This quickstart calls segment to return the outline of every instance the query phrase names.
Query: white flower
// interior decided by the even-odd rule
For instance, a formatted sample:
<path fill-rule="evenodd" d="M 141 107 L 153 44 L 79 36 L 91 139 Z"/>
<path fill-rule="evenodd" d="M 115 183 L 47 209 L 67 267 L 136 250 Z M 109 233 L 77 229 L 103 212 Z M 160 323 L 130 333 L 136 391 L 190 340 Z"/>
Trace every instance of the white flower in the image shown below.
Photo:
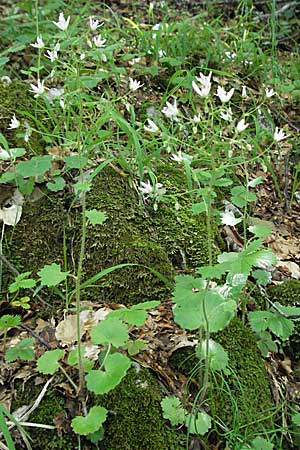
<path fill-rule="evenodd" d="M 47 53 L 45 55 L 47 58 L 51 60 L 51 62 L 53 62 L 58 58 L 58 54 L 56 50 L 54 49 L 53 51 L 47 50 Z"/>
<path fill-rule="evenodd" d="M 267 98 L 269 98 L 276 94 L 276 92 L 271 88 L 272 89 L 266 88 L 265 89 L 265 94 Z"/>
<path fill-rule="evenodd" d="M 60 103 L 61 108 L 64 110 L 65 106 L 65 103 L 63 99 L 61 99 L 59 103 Z"/>
<path fill-rule="evenodd" d="M 232 60 L 236 57 L 236 53 L 234 52 L 226 51 L 224 52 L 227 58 L 231 60 Z"/>
<path fill-rule="evenodd" d="M 152 28 L 152 30 L 157 31 L 161 28 L 161 23 L 159 23 L 155 24 Z"/>
<path fill-rule="evenodd" d="M 25 130 L 24 141 L 26 143 L 28 143 L 31 135 L 32 134 L 32 130 L 29 124 L 27 123 L 29 122 L 25 122 L 26 132 Z"/>
<path fill-rule="evenodd" d="M 211 83 L 211 79 L 212 73 L 211 71 L 206 77 L 202 72 L 200 72 L 200 76 L 195 78 L 197 79 L 197 81 L 203 86 L 207 84 Z"/>
<path fill-rule="evenodd" d="M 30 84 L 31 88 L 32 88 L 31 93 L 32 91 L 35 95 L 34 96 L 35 98 L 45 93 L 44 80 L 41 82 L 39 78 L 37 81 L 37 86 L 33 85 L 35 84 Z"/>
<path fill-rule="evenodd" d="M 0 146 L 0 160 L 7 161 L 11 159 L 11 153 L 10 155 L 9 151 L 5 150 L 4 148 Z"/>
<path fill-rule="evenodd" d="M 243 98 L 247 98 L 247 93 L 246 88 L 247 90 L 246 86 L 243 86 L 242 89 L 242 95 L 241 93 L 242 97 Z"/>
<path fill-rule="evenodd" d="M 84 54 L 86 53 L 81 53 L 80 55 L 80 59 L 81 61 L 84 60 L 86 55 Z"/>
<path fill-rule="evenodd" d="M 162 109 L 162 113 L 167 117 L 172 119 L 176 117 L 177 116 L 179 112 L 177 107 L 177 103 L 176 99 L 174 99 L 174 103 L 173 105 L 169 102 L 167 100 L 166 105 L 168 106 L 166 106 Z"/>
<path fill-rule="evenodd" d="M 218 96 L 222 103 L 224 103 L 228 102 L 231 98 L 233 94 L 235 89 L 233 87 L 230 91 L 226 92 L 224 88 L 220 86 L 218 86 L 217 93 L 216 95 Z"/>
<path fill-rule="evenodd" d="M 192 161 L 193 157 L 187 154 L 181 152 L 183 151 L 179 150 L 177 156 L 176 154 L 172 154 L 171 159 L 172 159 L 177 162 L 179 162 L 179 163 L 184 161 L 188 163 L 189 165 Z"/>
<path fill-rule="evenodd" d="M 223 120 L 231 122 L 232 120 L 232 112 L 231 108 L 227 108 L 229 109 L 225 112 L 223 111 L 221 111 L 220 115 Z"/>
<path fill-rule="evenodd" d="M 70 21 L 70 17 L 69 15 L 67 19 L 64 18 L 64 16 L 63 12 L 60 12 L 59 17 L 59 18 L 58 22 L 53 22 L 57 27 L 63 31 L 66 31 L 69 25 Z"/>
<path fill-rule="evenodd" d="M 221 214 L 221 222 L 223 225 L 234 226 L 242 221 L 241 217 L 240 219 L 236 218 L 235 217 L 232 211 L 225 211 L 225 212 Z"/>
<path fill-rule="evenodd" d="M 150 181 L 145 182 L 141 182 L 142 186 L 142 187 L 139 188 L 142 194 L 145 195 L 150 195 L 154 196 L 159 195 L 164 195 L 166 191 L 162 186 L 164 186 L 160 183 L 156 183 L 153 185 L 151 185 Z"/>
<path fill-rule="evenodd" d="M 141 182 L 142 186 L 142 187 L 139 188 L 142 193 L 142 194 L 146 195 L 152 193 L 153 189 L 153 187 L 150 182 L 151 181 L 147 181 L 145 184 L 145 182 Z"/>
<path fill-rule="evenodd" d="M 11 119 L 10 123 L 8 127 L 8 129 L 15 129 L 19 127 L 20 125 L 20 121 L 16 118 L 15 113 Z"/>
<path fill-rule="evenodd" d="M 164 50 L 160 49 L 158 53 L 159 58 L 161 58 L 167 56 L 166 52 Z"/>
<path fill-rule="evenodd" d="M 200 112 L 198 115 L 194 115 L 192 121 L 195 123 L 200 123 L 201 119 L 201 117 Z"/>
<path fill-rule="evenodd" d="M 192 85 L 192 86 L 195 91 L 200 97 L 204 97 L 205 98 L 208 96 L 211 89 L 211 80 L 212 72 L 210 72 L 208 76 L 206 76 L 202 73 L 200 71 L 200 76 L 195 78 L 198 80 L 197 81 L 201 84 L 201 89 L 193 80 Z"/>
<path fill-rule="evenodd" d="M 95 31 L 104 24 L 103 23 L 103 22 L 101 23 L 100 24 L 98 20 L 94 20 L 93 16 L 90 16 L 89 19 L 89 23 L 91 31 Z"/>
<path fill-rule="evenodd" d="M 192 81 L 192 86 L 195 91 L 200 97 L 204 98 L 208 97 L 211 88 L 211 84 L 210 83 L 200 88 L 199 87 L 195 82 L 196 81 Z"/>
<path fill-rule="evenodd" d="M 62 88 L 52 88 L 50 89 L 49 89 L 45 95 L 46 95 L 46 97 L 51 104 L 53 104 L 53 100 L 54 100 L 62 96 L 64 92 L 64 89 Z"/>
<path fill-rule="evenodd" d="M 148 122 L 148 126 L 144 125 L 144 130 L 149 132 L 154 133 L 158 132 L 159 130 L 158 126 L 155 123 L 155 122 L 148 118 L 147 120 Z"/>
<path fill-rule="evenodd" d="M 41 36 L 37 36 L 37 39 L 35 43 L 34 44 L 30 44 L 32 47 L 40 49 L 44 47 L 44 43 Z"/>
<path fill-rule="evenodd" d="M 129 88 L 131 91 L 135 91 L 142 87 L 145 84 L 143 84 L 137 80 L 133 79 L 130 76 L 129 78 Z"/>
<path fill-rule="evenodd" d="M 100 33 L 99 35 L 93 38 L 94 43 L 97 48 L 105 47 L 104 46 L 106 42 L 106 39 L 102 39 L 102 37 Z"/>
<path fill-rule="evenodd" d="M 276 142 L 278 142 L 290 136 L 289 134 L 287 135 L 285 134 L 283 130 L 279 130 L 277 126 L 275 129 L 274 135 L 273 137 Z"/>
<path fill-rule="evenodd" d="M 249 124 L 245 122 L 245 119 L 241 119 L 238 123 L 236 127 L 236 131 L 239 133 L 244 131 L 249 125 Z"/>

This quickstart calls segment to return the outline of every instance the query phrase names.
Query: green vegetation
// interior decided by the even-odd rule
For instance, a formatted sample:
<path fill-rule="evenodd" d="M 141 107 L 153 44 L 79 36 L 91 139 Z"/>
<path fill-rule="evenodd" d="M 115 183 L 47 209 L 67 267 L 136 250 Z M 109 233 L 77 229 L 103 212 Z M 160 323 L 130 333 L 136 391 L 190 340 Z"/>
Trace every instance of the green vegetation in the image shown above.
<path fill-rule="evenodd" d="M 37 397 L 43 377 L 53 377 L 43 398 L 30 417 L 16 420 L 1 406 L 0 411 L 0 439 L 5 450 L 20 450 L 31 448 L 21 426 L 28 427 L 33 449 L 180 450 L 202 446 L 240 450 L 282 450 L 297 443 L 296 430 L 300 417 L 295 397 L 286 405 L 284 388 L 290 396 L 290 373 L 282 383 L 280 365 L 286 354 L 297 379 L 300 304 L 299 281 L 290 281 L 274 287 L 276 256 L 268 244 L 283 231 L 288 242 L 299 200 L 299 118 L 300 76 L 298 4 L 292 11 L 274 0 L 263 3 L 252 0 L 199 2 L 112 2 L 99 4 L 76 1 L 21 0 L 0 9 L 0 174 L 0 310 L 0 360 L 7 405 L 11 404 L 14 376 L 32 371 L 27 391 L 18 386 L 18 397 L 12 403 L 12 411 Z M 184 348 L 186 338 L 198 340 L 196 347 L 172 352 L 172 346 Z M 268 380 L 263 359 L 267 358 L 273 375 Z M 162 389 L 151 368 L 168 387 Z M 29 428 L 25 420 L 39 424 Z"/>

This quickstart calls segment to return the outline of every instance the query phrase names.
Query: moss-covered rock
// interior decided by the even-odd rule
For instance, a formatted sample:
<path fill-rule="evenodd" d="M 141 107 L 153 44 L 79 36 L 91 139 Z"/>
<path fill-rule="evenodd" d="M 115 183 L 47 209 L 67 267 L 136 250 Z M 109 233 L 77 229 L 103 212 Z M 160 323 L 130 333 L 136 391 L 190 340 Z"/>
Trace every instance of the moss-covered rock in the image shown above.
<path fill-rule="evenodd" d="M 102 399 L 100 396 L 100 404 L 105 406 L 110 412 L 107 420 L 105 424 L 105 432 L 104 439 L 100 444 L 100 450 L 181 450 L 185 447 L 180 444 L 180 436 L 173 430 L 168 425 L 167 421 L 163 419 L 160 402 L 162 398 L 162 394 L 157 381 L 153 375 L 148 371 L 144 369 L 140 370 L 133 368 L 128 373 L 126 377 L 116 389 Z"/>
<path fill-rule="evenodd" d="M 8 126 L 12 117 L 15 114 L 18 120 L 30 122 L 29 116 L 25 114 L 28 113 L 33 114 L 35 107 L 35 101 L 33 97 L 30 93 L 27 85 L 23 82 L 17 80 L 10 83 L 0 81 L 0 96 L 1 100 L 0 107 L 0 115 L 1 119 L 0 126 L 0 132 L 5 136 L 11 147 L 24 147 L 24 141 L 16 136 L 20 129 L 9 130 Z M 31 135 L 34 141 L 35 151 L 39 148 L 37 136 Z"/>
<path fill-rule="evenodd" d="M 296 306 L 300 307 L 300 280 L 289 280 L 278 285 L 270 287 L 268 293 L 270 297 L 273 302 L 278 302 L 284 306 Z M 295 327 L 292 335 L 289 339 L 286 349 L 291 355 L 293 360 L 300 360 L 300 321 L 295 321 L 294 323 Z"/>
<path fill-rule="evenodd" d="M 162 393 L 157 380 L 148 370 L 144 369 L 137 370 L 133 367 L 120 384 L 113 391 L 106 395 L 93 398 L 93 404 L 98 403 L 108 409 L 108 417 L 104 424 L 104 439 L 96 444 L 92 444 L 88 439 L 81 438 L 81 450 L 97 449 L 108 450 L 181 450 L 185 447 L 180 443 L 185 437 L 169 427 L 167 421 L 163 420 L 161 405 Z M 48 425 L 56 424 L 57 429 L 46 431 L 42 428 L 34 428 L 29 430 L 29 434 L 32 440 L 31 444 L 33 449 L 62 450 L 74 450 L 78 448 L 78 437 L 72 431 L 70 423 L 76 408 L 75 402 L 71 400 L 67 401 L 58 391 L 52 389 L 47 391 L 38 407 L 30 416 L 30 421 Z M 30 404 L 39 395 L 41 388 L 28 381 L 22 390 L 20 384 L 17 389 L 18 395 L 12 406 L 14 410 L 26 404 Z"/>
<path fill-rule="evenodd" d="M 62 450 L 73 450 L 77 448 L 78 440 L 77 436 L 71 432 L 69 423 L 70 417 L 70 413 L 65 405 L 65 400 L 61 393 L 53 389 L 49 389 L 44 396 L 38 407 L 34 410 L 29 419 L 31 422 L 53 426 L 55 422 L 60 423 L 61 432 L 59 433 L 55 428 L 54 430 L 39 428 L 34 428 L 27 429 L 29 435 L 31 439 L 30 443 L 33 449 Z M 23 387 L 23 383 L 17 383 L 16 388 L 17 397 L 12 404 L 13 411 L 25 405 L 31 405 L 41 392 L 42 386 L 36 386 L 30 379 Z M 22 449 L 27 447 L 21 447 L 22 443 L 22 438 L 18 448 Z"/>
<path fill-rule="evenodd" d="M 272 422 L 269 418 L 271 414 L 271 410 L 273 406 L 269 383 L 263 360 L 257 345 L 255 336 L 252 331 L 237 318 L 235 318 L 226 329 L 211 337 L 221 344 L 228 353 L 229 357 L 229 365 L 231 373 L 223 377 L 216 377 L 213 383 L 213 392 L 212 401 L 210 406 L 212 415 L 216 418 L 220 418 L 230 429 L 243 427 L 243 433 L 267 429 L 271 426 Z"/>
<path fill-rule="evenodd" d="M 228 429 L 241 429 L 245 437 L 250 430 L 262 430 L 270 426 L 271 422 L 268 415 L 272 407 L 272 402 L 269 384 L 263 361 L 257 346 L 255 337 L 251 330 L 236 317 L 225 330 L 211 336 L 212 338 L 221 344 L 228 353 L 230 371 L 229 375 L 211 377 L 211 390 L 209 397 L 211 414 L 213 418 L 224 423 Z M 187 376 L 191 376 L 193 381 L 197 381 L 197 365 L 199 368 L 199 362 L 193 349 L 189 348 L 176 351 L 172 356 L 170 363 L 175 366 Z"/>
<path fill-rule="evenodd" d="M 189 203 L 187 199 L 182 203 L 182 209 L 177 213 L 173 205 L 162 205 L 157 212 L 147 210 L 141 206 L 137 194 L 126 179 L 110 167 L 104 170 L 94 179 L 92 188 L 88 195 L 88 209 L 97 209 L 105 212 L 108 218 L 101 226 L 87 226 L 87 232 L 83 279 L 87 279 L 104 269 L 123 263 L 133 263 L 137 266 L 123 268 L 110 273 L 98 282 L 98 287 L 82 291 L 83 297 L 87 299 L 101 298 L 106 301 L 129 304 L 137 303 L 146 299 L 163 299 L 170 291 L 166 284 L 146 267 L 152 268 L 171 281 L 176 267 L 181 267 L 182 257 L 187 267 L 199 266 L 207 263 L 208 255 L 206 230 L 202 220 L 191 216 Z M 5 254 L 9 256 L 20 271 L 30 270 L 36 271 L 45 265 L 53 262 L 64 265 L 63 249 L 65 244 L 69 270 L 75 274 L 80 246 L 81 232 L 81 208 L 74 208 L 68 213 L 69 200 L 50 193 L 36 202 L 26 204 L 23 209 L 23 217 L 14 230 L 6 234 Z M 174 174 L 174 185 L 185 177 L 178 169 Z M 64 227 L 66 240 L 64 245 Z M 170 187 L 173 179 L 169 178 Z"/>

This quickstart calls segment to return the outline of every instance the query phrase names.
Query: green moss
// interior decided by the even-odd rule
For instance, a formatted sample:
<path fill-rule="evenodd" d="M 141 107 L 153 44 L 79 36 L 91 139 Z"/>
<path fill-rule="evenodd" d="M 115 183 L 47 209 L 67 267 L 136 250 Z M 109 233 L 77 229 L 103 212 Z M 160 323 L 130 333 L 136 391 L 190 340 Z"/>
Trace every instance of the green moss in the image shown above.
<path fill-rule="evenodd" d="M 110 167 L 102 171 L 93 181 L 92 189 L 88 194 L 88 209 L 97 209 L 105 212 L 108 218 L 101 226 L 88 226 L 83 274 L 83 279 L 87 279 L 104 269 L 123 263 L 133 263 L 138 265 L 117 270 L 109 274 L 99 281 L 96 287 L 83 290 L 81 295 L 86 299 L 92 299 L 128 304 L 133 304 L 149 299 L 163 299 L 170 293 L 170 289 L 156 276 L 146 266 L 156 270 L 169 280 L 173 280 L 174 268 L 181 267 L 184 259 L 187 268 L 207 264 L 207 234 L 202 220 L 191 216 L 189 200 L 182 201 L 182 207 L 177 214 L 173 205 L 162 205 L 157 212 L 143 208 L 135 191 L 126 179 Z M 69 200 L 66 194 L 63 199 L 57 195 L 51 193 L 36 202 L 24 205 L 22 219 L 14 230 L 7 233 L 6 238 L 5 252 L 20 271 L 30 270 L 36 271 L 45 265 L 54 262 L 63 266 L 64 225 L 65 230 L 68 265 L 68 270 L 75 274 L 80 247 L 81 231 L 81 208 L 73 208 L 70 214 L 67 214 Z M 176 171 L 174 177 L 175 190 L 179 178 L 181 185 L 183 175 L 180 171 Z M 173 177 L 168 180 L 170 188 Z"/>
<path fill-rule="evenodd" d="M 272 407 L 271 395 L 267 376 L 261 356 L 257 346 L 254 334 L 238 319 L 234 319 L 226 329 L 212 336 L 213 339 L 220 343 L 229 354 L 229 365 L 232 373 L 223 377 L 217 375 L 211 379 L 211 391 L 209 395 L 209 400 L 212 417 L 221 421 L 230 429 L 243 427 L 244 434 L 250 431 L 261 430 L 270 426 L 272 421 L 268 419 L 268 413 Z M 170 363 L 187 376 L 191 375 L 194 382 L 197 378 L 195 369 L 199 363 L 193 348 L 179 349 L 173 354 Z"/>
<path fill-rule="evenodd" d="M 300 307 L 300 280 L 290 280 L 278 285 L 273 287 L 269 288 L 268 293 L 270 297 L 273 302 L 278 302 L 284 306 L 296 306 Z M 294 321 L 295 328 L 293 334 L 289 339 L 289 343 L 286 349 L 291 355 L 293 360 L 300 360 L 300 321 Z"/>
<path fill-rule="evenodd" d="M 0 131 L 7 139 L 11 147 L 17 146 L 24 147 L 24 141 L 17 137 L 18 129 L 8 130 L 8 125 L 14 113 L 16 116 L 20 121 L 25 120 L 30 121 L 25 113 L 30 111 L 31 115 L 34 108 L 34 97 L 29 93 L 28 86 L 24 83 L 20 81 L 13 81 L 9 84 L 0 82 L 0 96 L 1 100 L 0 107 L 0 115 L 1 119 L 0 126 Z M 32 137 L 35 147 L 37 147 L 38 143 L 33 135 Z"/>
<path fill-rule="evenodd" d="M 108 417 L 104 425 L 105 432 L 103 441 L 99 442 L 97 447 L 84 438 L 81 439 L 82 449 L 119 450 L 183 450 L 180 440 L 185 438 L 169 427 L 167 422 L 163 418 L 160 403 L 162 396 L 161 390 L 155 377 L 145 369 L 137 370 L 133 368 L 128 373 L 124 380 L 110 393 L 103 396 L 98 396 L 92 400 L 107 408 L 109 412 Z M 29 430 L 33 449 L 62 450 L 73 450 L 78 448 L 77 436 L 71 431 L 70 424 L 74 411 L 78 406 L 76 402 L 72 405 L 72 400 L 67 401 L 57 390 L 52 389 L 47 391 L 39 406 L 30 416 L 30 421 L 44 424 L 53 425 L 54 418 L 61 426 L 61 435 L 55 430 L 45 430 L 41 428 L 33 428 Z M 31 380 L 26 383 L 23 389 L 20 383 L 16 386 L 17 398 L 13 403 L 12 407 L 13 411 L 26 404 L 31 404 L 41 391 L 41 386 L 35 386 Z M 68 411 L 67 404 L 72 411 Z"/>
<path fill-rule="evenodd" d="M 100 397 L 100 404 L 106 407 L 110 412 L 107 420 L 104 426 L 105 430 L 104 440 L 100 444 L 100 450 L 181 450 L 185 447 L 180 445 L 178 434 L 168 426 L 167 421 L 163 419 L 160 403 L 162 396 L 161 391 L 155 378 L 150 372 L 144 369 L 138 371 L 133 368 L 128 373 L 126 377 L 116 389 L 104 397 Z"/>
<path fill-rule="evenodd" d="M 34 428 L 27 429 L 29 435 L 32 440 L 30 442 L 33 449 L 62 450 L 74 450 L 77 446 L 78 440 L 76 435 L 72 433 L 69 424 L 70 413 L 65 406 L 65 398 L 57 391 L 49 389 L 46 393 L 38 407 L 33 412 L 30 416 L 29 420 L 34 423 L 37 423 L 54 426 L 53 420 L 56 419 L 62 424 L 62 432 L 60 437 L 56 429 L 52 430 L 40 428 Z M 32 381 L 28 381 L 23 388 L 20 382 L 16 387 L 17 396 L 12 405 L 12 411 L 24 405 L 31 405 L 34 399 L 36 399 L 41 392 L 42 386 L 35 386 Z"/>
<path fill-rule="evenodd" d="M 226 329 L 211 337 L 222 345 L 229 355 L 229 366 L 232 373 L 222 379 L 220 378 L 215 380 L 213 388 L 213 393 L 211 405 L 211 411 L 214 417 L 220 418 L 229 428 L 244 427 L 244 433 L 266 429 L 272 425 L 272 421 L 268 418 L 273 405 L 268 378 L 265 370 L 264 363 L 257 345 L 255 337 L 252 331 L 236 318 L 231 323 Z"/>

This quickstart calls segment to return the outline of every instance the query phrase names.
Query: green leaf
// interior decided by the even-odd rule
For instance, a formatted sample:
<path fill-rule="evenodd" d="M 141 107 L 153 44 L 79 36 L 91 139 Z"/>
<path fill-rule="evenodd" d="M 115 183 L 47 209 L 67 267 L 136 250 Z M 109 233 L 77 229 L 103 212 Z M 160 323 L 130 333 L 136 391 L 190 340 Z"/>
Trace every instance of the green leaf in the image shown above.
<path fill-rule="evenodd" d="M 87 388 L 92 392 L 96 394 L 103 394 L 107 393 L 113 389 L 119 384 L 122 379 L 126 374 L 131 364 L 130 359 L 124 355 L 119 353 L 115 353 L 108 356 L 106 360 L 104 365 L 105 371 L 101 370 L 92 370 L 87 374 L 85 378 L 87 383 Z"/>
<path fill-rule="evenodd" d="M 288 339 L 291 334 L 293 333 L 294 327 L 292 320 L 282 317 L 279 313 L 270 311 L 253 311 L 248 314 L 248 318 L 250 323 L 251 328 L 256 332 L 259 333 L 268 329 L 269 328 L 275 335 L 284 340 Z"/>
<path fill-rule="evenodd" d="M 272 352 L 276 352 L 278 351 L 276 342 L 273 341 L 271 334 L 267 331 L 262 331 L 264 332 L 259 333 L 259 340 L 257 344 L 262 353 L 263 357 L 267 357 L 270 350 Z"/>
<path fill-rule="evenodd" d="M 145 350 L 148 348 L 148 344 L 143 340 L 141 339 L 137 339 L 134 341 L 130 341 L 126 343 L 123 347 L 128 350 L 129 355 L 132 356 L 133 356 L 137 354 L 141 351 Z"/>
<path fill-rule="evenodd" d="M 192 213 L 193 215 L 197 215 L 207 211 L 207 204 L 204 202 L 199 202 L 201 203 L 196 203 L 192 205 Z"/>
<path fill-rule="evenodd" d="M 267 285 L 271 282 L 272 278 L 272 273 L 265 270 L 258 269 L 252 272 L 252 276 L 257 280 L 258 284 L 265 286 Z"/>
<path fill-rule="evenodd" d="M 11 362 L 15 361 L 18 357 L 23 360 L 30 360 L 34 359 L 34 352 L 32 348 L 34 344 L 35 340 L 32 338 L 25 338 L 18 342 L 14 347 L 10 347 L 6 353 L 5 358 L 6 362 Z"/>
<path fill-rule="evenodd" d="M 300 413 L 296 412 L 294 414 L 293 412 L 291 419 L 293 424 L 299 427 L 300 427 Z"/>
<path fill-rule="evenodd" d="M 283 340 L 287 340 L 292 334 L 294 330 L 294 325 L 293 321 L 282 316 L 278 313 L 273 313 L 271 317 L 269 318 L 268 322 L 268 326 L 271 331 L 277 336 Z"/>
<path fill-rule="evenodd" d="M 116 317 L 106 317 L 105 319 L 94 326 L 91 332 L 91 336 L 93 344 L 111 344 L 115 347 L 119 347 L 123 346 L 128 339 L 128 329 L 126 325 L 122 321 Z"/>
<path fill-rule="evenodd" d="M 179 324 L 183 328 L 193 330 L 202 327 L 207 331 L 207 325 L 210 332 L 215 332 L 221 330 L 230 322 L 234 315 L 236 310 L 236 301 L 224 298 L 217 292 L 212 290 L 208 290 L 203 289 L 201 280 L 193 278 L 192 276 L 181 276 L 176 278 L 176 282 L 173 300 L 176 304 L 173 310 L 175 322 Z"/>
<path fill-rule="evenodd" d="M 161 404 L 163 412 L 163 417 L 171 422 L 172 425 L 175 426 L 181 424 L 183 424 L 185 420 L 185 411 L 181 404 L 180 400 L 177 397 L 173 396 L 168 396 L 170 397 L 165 397 L 161 402 Z"/>
<path fill-rule="evenodd" d="M 68 357 L 67 362 L 70 366 L 74 366 L 78 364 L 78 350 L 79 349 L 75 348 L 69 353 Z M 84 372 L 88 372 L 93 369 L 94 365 L 94 361 L 89 359 L 85 357 L 82 357 L 83 369 L 86 371 Z"/>
<path fill-rule="evenodd" d="M 271 450 L 274 448 L 272 444 L 265 439 L 260 437 L 256 437 L 252 442 L 251 444 L 253 450 Z"/>
<path fill-rule="evenodd" d="M 208 348 L 208 358 L 209 368 L 214 371 L 219 371 L 226 370 L 228 363 L 228 353 L 224 349 L 221 344 L 218 343 L 211 339 L 209 339 Z M 200 360 L 206 360 L 206 340 L 203 340 L 201 345 L 196 348 L 196 352 Z"/>
<path fill-rule="evenodd" d="M 37 273 L 40 277 L 42 285 L 44 285 L 50 287 L 58 285 L 60 283 L 66 279 L 69 273 L 70 272 L 61 272 L 61 266 L 57 264 L 53 263 L 50 265 L 46 265 Z"/>
<path fill-rule="evenodd" d="M 58 361 L 64 356 L 64 351 L 60 349 L 56 349 L 54 350 L 50 350 L 45 352 L 37 361 L 37 370 L 42 373 L 45 374 L 54 374 L 59 367 Z"/>
<path fill-rule="evenodd" d="M 88 192 L 91 188 L 91 184 L 88 180 L 81 182 L 77 182 L 74 186 L 73 185 L 75 193 L 78 194 L 85 192 Z"/>
<path fill-rule="evenodd" d="M 106 214 L 103 212 L 93 209 L 94 210 L 90 210 L 86 211 L 85 215 L 92 225 L 102 225 L 107 218 Z"/>
<path fill-rule="evenodd" d="M 204 435 L 208 431 L 211 426 L 211 417 L 205 412 L 200 412 L 202 413 L 198 413 L 196 416 L 193 414 L 189 414 L 187 415 L 185 423 L 187 428 L 188 428 L 190 433 L 193 434 Z"/>
<path fill-rule="evenodd" d="M 275 304 L 284 314 L 289 315 L 300 315 L 300 307 L 294 306 L 284 306 L 279 303 L 280 302 L 275 302 Z"/>
<path fill-rule="evenodd" d="M 25 272 L 21 274 L 17 275 L 14 282 L 13 283 L 9 285 L 9 293 L 13 293 L 21 289 L 33 288 L 37 282 L 33 279 L 27 278 L 31 273 L 31 271 L 28 272 Z"/>
<path fill-rule="evenodd" d="M 63 190 L 65 186 L 65 181 L 63 177 L 58 176 L 53 178 L 53 182 L 48 182 L 46 185 L 49 190 L 53 192 L 57 192 Z"/>
<path fill-rule="evenodd" d="M 250 232 L 259 238 L 263 238 L 269 236 L 271 233 L 272 235 L 272 226 L 270 225 L 264 224 L 266 225 L 259 225 L 249 226 L 248 228 L 249 232 Z"/>
<path fill-rule="evenodd" d="M 67 168 L 72 169 L 80 169 L 80 167 L 84 167 L 87 163 L 88 162 L 88 158 L 78 155 L 71 155 L 73 156 L 68 156 L 64 157 L 64 160 L 66 164 Z"/>
<path fill-rule="evenodd" d="M 19 162 L 16 167 L 16 172 L 21 175 L 25 177 L 28 177 L 42 175 L 46 172 L 51 168 L 51 165 L 52 157 L 47 155 L 45 156 L 39 156 L 33 157 L 30 159 L 26 161 Z"/>
<path fill-rule="evenodd" d="M 75 433 L 82 435 L 87 435 L 96 432 L 102 425 L 105 421 L 107 416 L 107 411 L 104 407 L 98 406 L 93 406 L 86 417 L 82 417 L 78 416 L 72 420 L 71 425 Z"/>
<path fill-rule="evenodd" d="M 1 317 L 0 318 L 0 330 L 1 328 L 5 330 L 6 330 L 12 327 L 16 327 L 16 326 L 20 325 L 21 321 L 21 317 L 18 315 L 12 316 L 14 315 L 5 315 Z"/>
<path fill-rule="evenodd" d="M 147 315 L 146 309 L 154 308 L 161 303 L 158 301 L 149 301 L 134 305 L 130 308 L 122 308 L 114 311 L 110 313 L 107 317 L 108 318 L 112 317 L 116 317 L 131 325 L 142 326 L 145 322 Z"/>

